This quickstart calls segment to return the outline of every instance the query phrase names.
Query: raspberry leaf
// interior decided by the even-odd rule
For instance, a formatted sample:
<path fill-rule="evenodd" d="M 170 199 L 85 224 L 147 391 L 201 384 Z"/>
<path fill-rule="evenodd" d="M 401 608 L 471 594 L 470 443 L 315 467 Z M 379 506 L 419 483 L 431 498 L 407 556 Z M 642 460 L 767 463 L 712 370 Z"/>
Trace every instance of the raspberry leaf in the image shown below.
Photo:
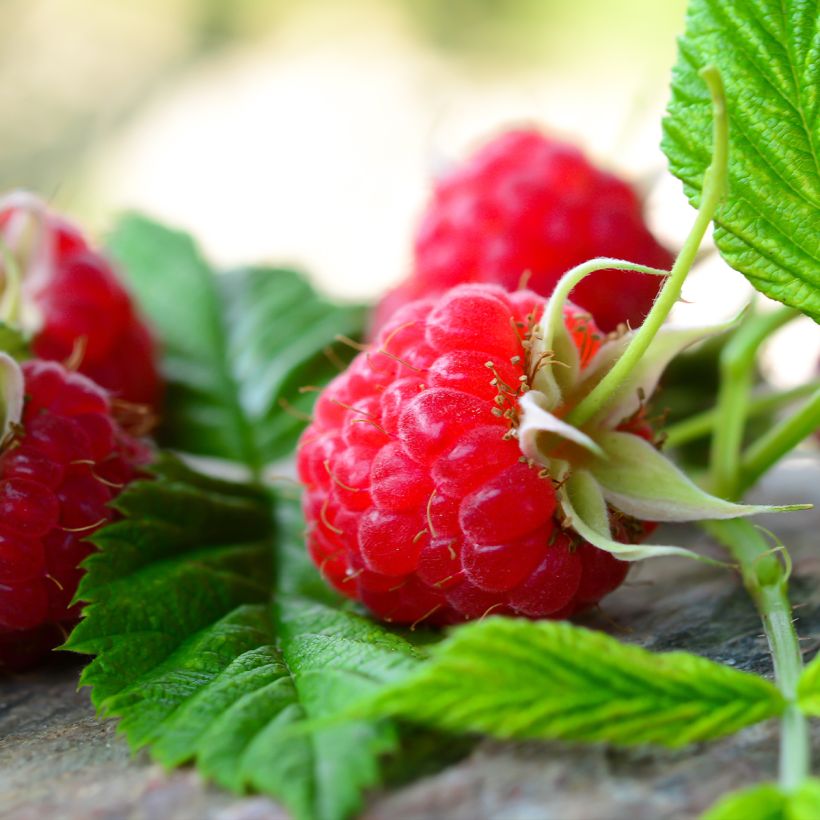
<path fill-rule="evenodd" d="M 362 714 L 377 715 L 389 714 L 439 729 L 487 733 L 500 738 L 536 738 L 608 742 L 620 745 L 651 743 L 674 747 L 719 737 L 779 714 L 786 704 L 774 685 L 761 677 L 741 672 L 688 653 L 653 654 L 641 648 L 622 643 L 609 636 L 560 622 L 535 622 L 502 618 L 490 618 L 461 627 L 442 643 L 432 649 L 432 658 L 403 681 L 386 688 L 352 711 Z"/>
<path fill-rule="evenodd" d="M 820 814 L 820 779 L 807 779 L 793 792 L 787 793 L 774 784 L 763 784 L 727 795 L 702 816 L 702 820 L 776 820 L 815 820 Z"/>
<path fill-rule="evenodd" d="M 820 718 L 820 655 L 816 655 L 814 659 L 805 667 L 798 683 L 797 694 L 799 707 L 806 714 Z"/>
<path fill-rule="evenodd" d="M 130 285 L 157 332 L 164 352 L 163 368 L 169 383 L 160 440 L 178 450 L 242 462 L 257 473 L 264 465 L 289 453 L 304 425 L 303 417 L 311 411 L 314 394 L 300 391 L 303 386 L 323 384 L 339 371 L 325 352 L 338 334 L 357 336 L 361 331 L 365 313 L 359 306 L 337 306 L 319 297 L 300 274 L 285 269 L 253 268 L 217 275 L 206 262 L 190 237 L 135 215 L 124 216 L 109 240 L 109 250 L 120 263 Z"/>
<path fill-rule="evenodd" d="M 297 818 L 331 820 L 348 816 L 358 808 L 362 790 L 379 782 L 379 755 L 397 745 L 396 730 L 389 721 L 364 719 L 329 727 L 318 726 L 326 717 L 375 691 L 381 684 L 407 676 L 422 655 L 400 636 L 344 609 L 310 566 L 301 537 L 303 523 L 296 505 L 280 499 L 274 521 L 269 494 L 252 486 L 220 481 L 194 473 L 175 460 L 164 459 L 156 467 L 156 479 L 132 484 L 116 501 L 124 518 L 100 531 L 94 539 L 100 550 L 89 558 L 77 598 L 87 601 L 83 618 L 64 648 L 96 656 L 82 674 L 81 683 L 92 687 L 92 699 L 100 713 L 120 718 L 120 726 L 133 749 L 145 747 L 166 767 L 193 761 L 204 775 L 235 791 L 259 790 L 281 800 Z"/>
<path fill-rule="evenodd" d="M 0 352 L 0 444 L 11 431 L 14 425 L 19 423 L 22 416 L 24 393 L 24 381 L 22 372 L 20 367 L 14 359 L 6 353 Z"/>
<path fill-rule="evenodd" d="M 727 262 L 747 277 L 758 290 L 820 321 L 820 237 L 816 229 L 820 192 L 820 125 L 817 90 L 820 85 L 820 17 L 816 0 L 690 0 L 685 34 L 679 41 L 679 57 L 672 76 L 672 94 L 664 124 L 663 147 L 673 173 L 681 179 L 690 202 L 699 204 L 704 171 L 711 158 L 711 101 L 697 73 L 705 65 L 717 65 L 724 80 L 730 128 L 729 193 L 715 217 L 715 242 Z"/>
<path fill-rule="evenodd" d="M 602 488 L 604 498 L 623 512 L 642 520 L 677 522 L 707 519 L 714 520 L 743 517 L 762 513 L 805 509 L 806 505 L 771 506 L 737 504 L 711 495 L 702 490 L 676 466 L 645 439 L 630 433 L 615 431 L 601 431 L 595 438 L 607 455 L 607 459 L 598 459 L 588 465 L 590 471 Z"/>

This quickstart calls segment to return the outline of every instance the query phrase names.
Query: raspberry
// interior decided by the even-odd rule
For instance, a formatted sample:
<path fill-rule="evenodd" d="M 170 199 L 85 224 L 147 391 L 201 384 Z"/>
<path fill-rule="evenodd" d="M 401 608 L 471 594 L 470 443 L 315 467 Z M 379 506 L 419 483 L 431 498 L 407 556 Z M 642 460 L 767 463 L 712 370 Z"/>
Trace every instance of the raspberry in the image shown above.
<path fill-rule="evenodd" d="M 108 393 L 87 378 L 51 361 L 33 360 L 22 364 L 26 396 L 21 424 L 0 452 L 0 668 L 34 660 L 61 640 L 65 628 L 78 619 L 78 606 L 70 606 L 82 572 L 77 566 L 93 549 L 86 539 L 115 514 L 108 504 L 149 458 L 145 445 L 127 435 L 112 417 Z"/>
<path fill-rule="evenodd" d="M 630 185 L 592 165 L 576 147 L 549 139 L 534 129 L 511 130 L 485 145 L 469 161 L 438 180 L 416 236 L 413 272 L 406 281 L 385 296 L 375 312 L 374 327 L 379 328 L 399 306 L 417 298 L 434 295 L 463 282 L 493 282 L 513 291 L 527 273 L 527 288 L 549 297 L 561 275 L 574 266 L 596 256 L 609 256 L 664 269 L 670 266 L 673 258 L 652 236 L 643 222 L 640 201 Z M 651 307 L 662 279 L 637 273 L 609 270 L 588 278 L 573 290 L 573 301 L 593 314 L 600 328 L 608 332 L 623 322 L 637 328 Z"/>
<path fill-rule="evenodd" d="M 73 363 L 77 370 L 107 389 L 114 397 L 131 403 L 156 407 L 160 399 L 161 388 L 156 363 L 156 352 L 152 337 L 110 264 L 101 254 L 89 247 L 79 230 L 57 215 L 47 211 L 44 204 L 29 194 L 12 194 L 0 208 L 0 239 L 16 258 L 23 275 L 24 319 L 34 332 L 33 351 L 38 358 Z"/>
<path fill-rule="evenodd" d="M 561 619 L 594 604 L 623 581 L 629 565 L 590 545 L 564 526 L 557 511 L 555 486 L 546 471 L 523 457 L 516 436 L 518 399 L 529 387 L 528 347 L 536 316 L 540 319 L 546 300 L 526 290 L 510 294 L 496 285 L 457 286 L 438 300 L 424 299 L 402 307 L 380 331 L 371 351 L 361 353 L 318 399 L 313 420 L 298 447 L 298 472 L 306 489 L 303 502 L 308 528 L 308 552 L 329 583 L 385 620 L 406 623 L 424 622 L 441 625 L 480 617 L 488 612 Z M 603 337 L 588 314 L 568 304 L 563 317 L 584 366 L 601 346 Z M 610 514 L 620 541 L 638 541 L 649 528 L 612 509 Z"/>

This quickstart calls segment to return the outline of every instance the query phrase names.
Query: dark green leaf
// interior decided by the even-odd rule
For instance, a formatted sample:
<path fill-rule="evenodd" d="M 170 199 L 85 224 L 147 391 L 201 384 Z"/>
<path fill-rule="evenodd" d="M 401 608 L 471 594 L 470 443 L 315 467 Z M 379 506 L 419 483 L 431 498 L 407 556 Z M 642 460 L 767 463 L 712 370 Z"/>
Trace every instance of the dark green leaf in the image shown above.
<path fill-rule="evenodd" d="M 285 269 L 253 268 L 215 276 L 188 235 L 168 229 L 137 215 L 124 216 L 109 240 L 109 250 L 119 262 L 130 285 L 163 344 L 163 370 L 169 382 L 163 417 L 162 441 L 175 449 L 242 462 L 257 472 L 269 462 L 289 453 L 305 422 L 299 416 L 310 412 L 314 395 L 299 388 L 323 384 L 339 371 L 325 352 L 338 334 L 356 336 L 362 330 L 364 311 L 358 306 L 337 306 L 319 297 L 300 274 Z M 345 355 L 345 349 L 337 346 L 336 354 Z"/>
<path fill-rule="evenodd" d="M 794 792 L 787 794 L 774 784 L 763 784 L 731 794 L 725 797 L 703 815 L 702 820 L 816 820 L 820 815 L 820 780 L 808 779 Z"/>
<path fill-rule="evenodd" d="M 609 742 L 625 745 L 653 742 L 672 747 L 721 736 L 780 713 L 785 705 L 777 689 L 768 681 L 686 653 L 653 654 L 637 647 L 625 645 L 608 636 L 563 623 L 494 618 L 461 627 L 433 650 L 433 658 L 405 680 L 383 690 L 354 714 L 392 715 L 448 731 L 478 731 L 504 738 L 548 738 Z"/>
<path fill-rule="evenodd" d="M 260 490 L 198 475 L 171 459 L 159 464 L 156 479 L 132 485 L 118 499 L 124 519 L 103 529 L 94 539 L 101 551 L 90 557 L 78 597 L 89 602 L 83 619 L 66 644 L 67 649 L 97 655 L 82 676 L 99 711 L 121 718 L 121 727 L 133 748 L 148 746 L 153 757 L 169 767 L 191 761 L 206 775 L 232 790 L 256 789 L 280 799 L 298 817 L 332 820 L 349 816 L 359 806 L 362 790 L 379 782 L 379 756 L 396 748 L 396 730 L 389 721 L 364 719 L 322 726 L 323 720 L 374 692 L 382 684 L 406 677 L 421 656 L 407 640 L 356 614 L 339 608 L 306 556 L 302 536 L 303 524 L 296 505 L 280 499 L 276 523 L 272 522 L 270 498 Z M 279 592 L 273 614 L 268 606 L 274 585 L 270 572 L 275 553 Z"/>
<path fill-rule="evenodd" d="M 82 682 L 93 686 L 93 702 L 104 711 L 113 707 L 112 698 L 118 698 L 144 675 L 159 667 L 193 635 L 217 622 L 241 605 L 268 602 L 272 580 L 272 526 L 266 494 L 250 488 L 200 477 L 175 463 L 159 463 L 156 480 L 135 482 L 119 496 L 117 505 L 126 517 L 102 529 L 93 539 L 99 550 L 86 561 L 87 572 L 80 585 L 76 598 L 87 602 L 83 619 L 70 636 L 65 648 L 99 656 L 84 670 Z"/>
<path fill-rule="evenodd" d="M 673 173 L 681 179 L 691 203 L 698 204 L 704 171 L 711 158 L 711 99 L 698 71 L 707 64 L 717 64 L 725 83 L 730 132 L 730 191 L 716 218 L 715 242 L 729 264 L 746 275 L 758 290 L 820 321 L 820 233 L 817 228 L 820 217 L 820 120 L 818 106 L 820 83 L 820 12 L 817 0 L 690 0 L 685 33 L 679 42 L 679 58 L 672 77 L 672 95 L 664 125 L 663 147 Z"/>

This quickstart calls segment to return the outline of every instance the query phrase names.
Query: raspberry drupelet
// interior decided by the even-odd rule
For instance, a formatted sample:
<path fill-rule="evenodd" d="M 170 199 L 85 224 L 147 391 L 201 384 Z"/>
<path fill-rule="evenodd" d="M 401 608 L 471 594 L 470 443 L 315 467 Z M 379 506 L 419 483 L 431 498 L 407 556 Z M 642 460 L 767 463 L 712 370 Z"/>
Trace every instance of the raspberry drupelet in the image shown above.
<path fill-rule="evenodd" d="M 115 515 L 108 503 L 136 476 L 151 454 L 143 443 L 125 433 L 113 417 L 108 393 L 85 377 L 53 362 L 34 360 L 22 364 L 26 398 L 21 423 L 4 442 L 0 456 L 0 667 L 16 667 L 32 661 L 65 638 L 65 631 L 79 616 L 79 607 L 70 605 L 82 573 L 77 565 L 94 549 L 86 539 Z"/>
<path fill-rule="evenodd" d="M 447 624 L 500 613 L 561 619 L 596 603 L 625 579 L 628 565 L 582 540 L 560 520 L 553 480 L 544 469 L 523 457 L 517 438 L 518 398 L 529 389 L 529 336 L 546 300 L 528 290 L 509 293 L 493 285 L 462 285 L 437 300 L 419 300 L 400 309 L 380 331 L 371 349 L 358 355 L 347 371 L 336 378 L 317 400 L 313 421 L 303 435 L 298 450 L 298 471 L 306 488 L 304 501 L 310 555 L 326 579 L 341 592 L 360 601 L 381 619 L 401 623 Z M 601 345 L 602 335 L 588 314 L 568 304 L 563 315 L 584 367 Z M 610 510 L 614 533 L 625 541 L 638 540 L 646 533 L 643 525 Z"/>
<path fill-rule="evenodd" d="M 579 263 L 598 256 L 613 257 L 665 269 L 673 263 L 670 253 L 656 241 L 645 224 L 640 198 L 628 183 L 592 165 L 577 147 L 549 138 L 531 127 L 507 131 L 480 148 L 472 157 L 438 179 L 416 235 L 412 273 L 404 282 L 388 294 L 377 308 L 373 326 L 379 328 L 398 307 L 412 300 L 437 294 L 464 282 L 489 282 L 514 290 L 526 275 L 528 289 L 549 297 L 562 274 Z M 620 322 L 638 327 L 657 296 L 660 279 L 632 272 L 608 270 L 586 280 L 573 291 L 573 302 L 592 313 L 601 329 L 612 332 Z"/>
<path fill-rule="evenodd" d="M 17 192 L 0 201 L 0 238 L 19 269 L 23 307 L 23 326 L 32 333 L 32 350 L 38 358 L 73 363 L 77 370 L 107 389 L 114 398 L 156 409 L 161 397 L 161 384 L 157 367 L 157 354 L 151 334 L 109 261 L 89 245 L 79 230 L 60 216 L 48 210 L 42 201 L 30 194 Z M 0 295 L 10 284 L 5 262 L 0 261 Z"/>

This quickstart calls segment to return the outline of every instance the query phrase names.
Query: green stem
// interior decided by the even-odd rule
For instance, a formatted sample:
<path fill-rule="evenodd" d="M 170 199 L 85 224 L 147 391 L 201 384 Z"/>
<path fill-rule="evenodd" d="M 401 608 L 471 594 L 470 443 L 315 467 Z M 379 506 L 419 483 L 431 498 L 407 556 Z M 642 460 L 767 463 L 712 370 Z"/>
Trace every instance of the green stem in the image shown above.
<path fill-rule="evenodd" d="M 792 415 L 771 428 L 767 433 L 751 445 L 743 455 L 739 467 L 737 485 L 739 494 L 749 488 L 774 464 L 793 449 L 798 444 L 820 428 L 820 388 L 816 388 L 811 398 Z"/>
<path fill-rule="evenodd" d="M 723 424 L 723 418 L 716 407 L 671 425 L 665 429 L 665 444 L 670 447 L 679 447 L 713 433 L 718 424 Z M 810 395 L 820 388 L 820 381 L 816 380 L 786 391 L 768 392 L 751 397 L 746 404 L 746 415 L 747 419 L 781 408 L 799 399 Z"/>
<path fill-rule="evenodd" d="M 728 119 L 726 114 L 724 93 L 720 74 L 715 66 L 707 66 L 700 72 L 712 95 L 713 113 L 713 152 L 712 161 L 704 176 L 700 207 L 694 224 L 654 305 L 622 355 L 607 374 L 596 386 L 567 416 L 565 421 L 579 427 L 588 421 L 600 411 L 644 355 L 674 305 L 679 299 L 683 283 L 693 264 L 706 231 L 727 189 L 728 149 Z"/>
<path fill-rule="evenodd" d="M 781 787 L 788 792 L 794 791 L 810 774 L 810 748 L 807 721 L 795 703 L 797 686 L 803 667 L 802 655 L 797 634 L 794 628 L 788 594 L 788 575 L 782 564 L 775 556 L 760 530 L 745 519 L 703 522 L 701 526 L 727 547 L 740 566 L 743 581 L 761 617 L 773 660 L 776 683 L 787 703 L 781 718 L 781 733 L 779 777 Z"/>
<path fill-rule="evenodd" d="M 748 395 L 752 382 L 757 351 L 762 343 L 777 329 L 800 314 L 789 307 L 780 310 L 747 319 L 722 350 L 720 357 L 720 385 L 716 408 L 721 423 L 715 427 L 710 458 L 712 473 L 712 491 L 722 497 L 737 497 L 740 484 L 740 451 L 748 410 Z"/>

